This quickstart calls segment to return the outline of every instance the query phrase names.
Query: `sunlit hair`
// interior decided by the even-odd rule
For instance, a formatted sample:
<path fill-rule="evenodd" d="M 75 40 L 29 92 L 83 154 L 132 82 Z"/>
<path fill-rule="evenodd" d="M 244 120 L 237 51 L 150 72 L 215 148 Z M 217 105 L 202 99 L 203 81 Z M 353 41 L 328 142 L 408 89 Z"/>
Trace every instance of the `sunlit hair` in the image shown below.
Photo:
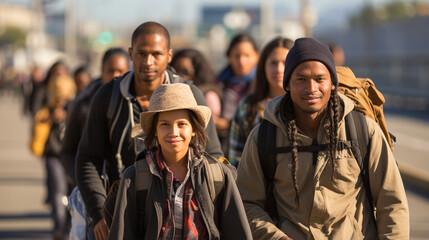
<path fill-rule="evenodd" d="M 58 67 L 63 67 L 67 72 L 68 74 L 69 70 L 69 69 L 65 62 L 61 60 L 57 61 L 56 61 L 49 69 L 47 73 L 44 81 L 46 84 L 52 79 L 54 72 L 54 70 Z"/>
<path fill-rule="evenodd" d="M 277 48 L 285 48 L 289 50 L 293 45 L 293 41 L 290 39 L 282 37 L 277 37 L 269 42 L 263 49 L 258 62 L 254 89 L 253 93 L 248 96 L 246 101 L 247 105 L 246 114 L 248 117 L 249 126 L 249 131 L 254 127 L 253 123 L 258 113 L 258 103 L 263 100 L 267 98 L 269 93 L 269 85 L 266 73 L 265 65 L 268 58 L 271 53 Z"/>
<path fill-rule="evenodd" d="M 167 48 L 170 49 L 170 35 L 167 29 L 162 25 L 156 22 L 145 22 L 137 27 L 134 31 L 132 35 L 131 47 L 133 47 L 133 45 L 137 39 L 140 35 L 144 35 L 155 34 L 163 36 L 166 39 L 167 43 Z"/>
<path fill-rule="evenodd" d="M 296 138 L 297 132 L 297 128 L 296 117 L 294 113 L 293 107 L 293 103 L 291 97 L 289 93 L 286 93 L 282 99 L 276 110 L 276 114 L 282 121 L 286 125 L 287 129 L 288 140 L 292 148 L 291 155 L 292 153 L 292 161 L 291 174 L 293 181 L 294 187 L 296 194 L 295 200 L 296 208 L 300 207 L 299 206 L 299 190 L 297 182 L 298 158 L 298 143 Z M 343 109 L 340 103 L 339 97 L 336 89 L 331 91 L 331 95 L 327 107 L 327 114 L 328 124 L 325 130 L 329 137 L 328 148 L 328 158 L 330 159 L 332 167 L 331 178 L 332 180 L 335 167 L 335 155 L 338 144 L 338 127 L 340 119 L 343 113 Z"/>
<path fill-rule="evenodd" d="M 205 130 L 205 126 L 202 121 L 199 121 L 195 112 L 191 110 L 185 109 L 188 113 L 192 129 L 195 133 L 195 136 L 191 140 L 189 145 L 193 150 L 193 151 L 196 156 L 200 156 L 205 149 L 208 138 L 207 134 Z M 144 142 L 148 149 L 155 147 L 158 143 L 157 139 L 155 135 L 156 133 L 156 129 L 159 117 L 159 113 L 156 113 L 153 118 L 152 126 L 150 128 L 149 132 L 145 134 Z"/>
<path fill-rule="evenodd" d="M 243 42 L 247 42 L 251 43 L 252 46 L 255 51 L 258 52 L 258 48 L 256 43 L 254 39 L 249 35 L 245 33 L 239 33 L 241 34 L 237 34 L 231 41 L 227 50 L 226 55 L 226 56 L 230 56 L 230 55 L 232 51 L 238 44 Z"/>

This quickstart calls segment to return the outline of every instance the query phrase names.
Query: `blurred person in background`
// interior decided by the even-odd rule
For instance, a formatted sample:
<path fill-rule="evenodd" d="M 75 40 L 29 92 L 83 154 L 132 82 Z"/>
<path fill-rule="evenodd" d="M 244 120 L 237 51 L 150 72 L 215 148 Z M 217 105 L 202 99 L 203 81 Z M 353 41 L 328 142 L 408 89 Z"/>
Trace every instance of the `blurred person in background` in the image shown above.
<path fill-rule="evenodd" d="M 213 119 L 216 126 L 225 124 L 220 123 L 220 121 L 226 121 L 220 118 L 221 110 L 221 103 L 222 93 L 219 87 L 215 84 L 216 78 L 215 73 L 207 60 L 199 50 L 189 48 L 180 50 L 174 53 L 170 65 L 175 69 L 177 73 L 185 79 L 192 80 L 197 87 L 203 92 L 207 105 L 211 110 Z"/>
<path fill-rule="evenodd" d="M 60 161 L 60 152 L 67 113 L 66 108 L 67 103 L 74 98 L 76 91 L 76 86 L 73 79 L 64 74 L 52 76 L 46 88 L 47 92 L 47 104 L 39 110 L 34 118 L 33 130 L 30 148 L 35 155 L 44 157 L 47 177 L 47 188 L 48 192 L 47 201 L 52 207 L 52 216 L 54 223 L 54 239 L 65 239 L 68 230 L 66 206 L 67 200 L 66 196 L 68 192 L 68 187 L 64 168 Z"/>
<path fill-rule="evenodd" d="M 284 63 L 288 52 L 293 45 L 293 41 L 287 38 L 281 37 L 277 37 L 269 42 L 263 49 L 258 62 L 254 87 L 253 92 L 241 100 L 238 105 L 235 115 L 231 123 L 229 149 L 229 155 L 228 159 L 232 165 L 237 167 L 247 138 L 254 126 L 258 124 L 263 118 L 263 114 L 266 102 L 275 97 L 285 94 L 283 87 L 283 83 Z"/>
<path fill-rule="evenodd" d="M 330 44 L 329 46 L 329 50 L 330 50 L 334 58 L 335 64 L 337 66 L 343 66 L 345 63 L 345 56 L 344 51 L 341 45 L 337 44 Z"/>
<path fill-rule="evenodd" d="M 75 71 L 73 77 L 74 75 L 74 80 L 77 87 L 77 96 L 79 96 L 84 90 L 87 85 L 91 82 L 91 78 L 89 73 L 85 67 L 86 66 L 79 66 Z"/>
<path fill-rule="evenodd" d="M 92 220 L 87 218 L 84 204 L 79 191 L 76 186 L 75 171 L 75 159 L 79 143 L 84 130 L 85 123 L 90 109 L 90 104 L 93 97 L 101 85 L 109 82 L 114 78 L 119 77 L 128 72 L 130 68 L 129 57 L 127 52 L 121 48 L 109 48 L 104 54 L 102 60 L 101 73 L 101 77 L 90 83 L 85 89 L 81 95 L 77 96 L 70 105 L 68 110 L 69 114 L 66 123 L 66 128 L 61 153 L 61 160 L 66 170 L 66 174 L 70 185 L 74 188 L 69 198 L 69 205 L 68 207 L 72 217 L 72 224 L 70 234 L 70 239 L 94 239 Z"/>
<path fill-rule="evenodd" d="M 32 109 L 32 105 L 31 98 L 34 86 L 40 84 L 44 79 L 45 75 L 44 70 L 38 65 L 36 64 L 32 66 L 29 76 L 29 80 L 23 83 L 22 88 L 23 95 L 24 99 L 24 107 L 23 105 L 24 114 L 34 117 L 35 113 L 33 113 Z"/>
<path fill-rule="evenodd" d="M 140 122 L 139 114 L 148 110 L 150 97 L 157 86 L 161 84 L 167 84 L 179 82 L 189 84 L 196 100 L 201 105 L 206 105 L 203 94 L 193 83 L 182 78 L 167 68 L 171 60 L 173 51 L 170 47 L 170 36 L 168 30 L 160 24 L 155 22 L 145 22 L 135 29 L 131 38 L 131 46 L 128 50 L 129 56 L 132 61 L 133 70 L 127 73 L 121 77 L 101 86 L 93 98 L 84 131 L 78 149 L 76 160 L 76 180 L 87 210 L 88 214 L 94 221 L 94 233 L 97 240 L 106 239 L 109 231 L 103 207 L 109 187 L 104 184 L 103 179 L 108 179 L 108 185 L 121 178 L 123 169 L 135 163 L 137 153 L 145 148 L 145 144 L 137 139 L 131 139 L 131 129 Z M 215 127 L 211 117 L 206 129 L 209 139 L 205 149 L 209 154 L 217 158 L 223 156 L 218 139 Z M 107 117 L 110 111 L 112 118 Z M 105 166 L 105 174 L 102 173 Z M 113 103 L 109 100 L 114 99 Z"/>
<path fill-rule="evenodd" d="M 219 136 L 221 140 L 222 148 L 227 157 L 230 121 L 234 116 L 238 103 L 249 91 L 251 84 L 255 77 L 256 71 L 256 66 L 258 59 L 258 49 L 255 41 L 249 34 L 242 33 L 235 36 L 231 41 L 227 50 L 226 54 L 228 58 L 228 65 L 222 70 L 217 79 L 221 86 L 223 94 L 221 116 L 224 121 L 219 120 L 218 128 Z"/>
<path fill-rule="evenodd" d="M 32 93 L 30 99 L 30 103 L 31 105 L 30 108 L 34 116 L 43 106 L 45 106 L 48 100 L 48 92 L 47 87 L 50 81 L 54 78 L 59 75 L 64 75 L 69 76 L 69 70 L 65 63 L 62 61 L 57 61 L 50 67 L 43 81 L 41 82 L 36 82 L 33 86 Z"/>
<path fill-rule="evenodd" d="M 66 122 L 67 126 L 65 133 L 61 154 L 61 158 L 67 172 L 67 176 L 72 186 L 76 186 L 75 175 L 75 157 L 77 153 L 78 145 L 83 132 L 86 120 L 90 107 L 91 100 L 101 85 L 109 82 L 116 77 L 121 76 L 130 70 L 129 56 L 127 52 L 121 48 L 109 48 L 104 54 L 102 59 L 101 74 L 100 78 L 97 79 L 89 84 L 82 95 L 76 97 L 73 102 L 69 105 L 69 114 Z"/>

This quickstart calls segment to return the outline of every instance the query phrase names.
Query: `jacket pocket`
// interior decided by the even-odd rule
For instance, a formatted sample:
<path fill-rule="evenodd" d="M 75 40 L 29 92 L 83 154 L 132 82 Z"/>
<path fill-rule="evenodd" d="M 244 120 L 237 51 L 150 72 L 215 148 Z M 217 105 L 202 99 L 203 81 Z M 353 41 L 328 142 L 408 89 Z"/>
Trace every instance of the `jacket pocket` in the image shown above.
<path fill-rule="evenodd" d="M 352 227 L 353 228 L 349 230 L 353 230 L 353 233 L 350 239 L 353 240 L 359 240 L 364 239 L 364 237 L 362 233 L 362 230 L 357 221 L 353 216 L 352 217 L 350 213 L 346 216 Z"/>
<path fill-rule="evenodd" d="M 349 149 L 347 149 L 340 152 L 335 158 L 335 162 L 333 174 L 334 174 L 334 178 L 332 180 L 333 186 L 333 190 L 342 197 L 345 194 L 351 191 L 356 188 L 357 182 L 359 179 L 360 169 L 356 160 Z"/>
<path fill-rule="evenodd" d="M 329 235 L 329 239 L 334 239 L 332 240 L 341 239 L 360 240 L 364 239 L 364 237 L 357 221 L 351 214 L 352 213 L 348 213 L 341 219 L 330 227 L 331 228 L 331 232 Z"/>

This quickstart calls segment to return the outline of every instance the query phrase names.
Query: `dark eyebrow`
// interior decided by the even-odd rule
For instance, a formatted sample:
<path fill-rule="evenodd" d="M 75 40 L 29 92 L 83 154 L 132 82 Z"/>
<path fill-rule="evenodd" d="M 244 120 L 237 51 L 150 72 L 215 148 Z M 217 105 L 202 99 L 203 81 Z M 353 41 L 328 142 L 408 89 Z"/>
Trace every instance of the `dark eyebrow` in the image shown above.
<path fill-rule="evenodd" d="M 159 50 L 149 51 L 142 49 L 133 49 L 137 52 L 150 53 L 154 54 L 157 53 L 163 53 L 163 51 Z"/>
<path fill-rule="evenodd" d="M 312 76 L 321 77 L 329 75 L 327 73 L 325 74 L 319 74 L 311 75 Z M 303 74 L 297 73 L 296 75 L 300 77 L 307 77 L 310 75 L 307 74 Z"/>

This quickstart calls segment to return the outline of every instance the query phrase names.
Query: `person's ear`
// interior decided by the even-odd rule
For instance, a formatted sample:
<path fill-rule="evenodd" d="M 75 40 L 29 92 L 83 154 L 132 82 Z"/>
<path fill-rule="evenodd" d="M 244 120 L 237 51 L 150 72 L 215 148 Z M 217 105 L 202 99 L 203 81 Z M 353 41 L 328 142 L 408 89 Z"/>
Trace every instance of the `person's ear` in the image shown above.
<path fill-rule="evenodd" d="M 170 63 L 172 59 L 173 54 L 173 50 L 171 47 L 168 51 L 168 63 Z"/>
<path fill-rule="evenodd" d="M 129 57 L 132 61 L 132 47 L 129 47 L 128 50 Z"/>

